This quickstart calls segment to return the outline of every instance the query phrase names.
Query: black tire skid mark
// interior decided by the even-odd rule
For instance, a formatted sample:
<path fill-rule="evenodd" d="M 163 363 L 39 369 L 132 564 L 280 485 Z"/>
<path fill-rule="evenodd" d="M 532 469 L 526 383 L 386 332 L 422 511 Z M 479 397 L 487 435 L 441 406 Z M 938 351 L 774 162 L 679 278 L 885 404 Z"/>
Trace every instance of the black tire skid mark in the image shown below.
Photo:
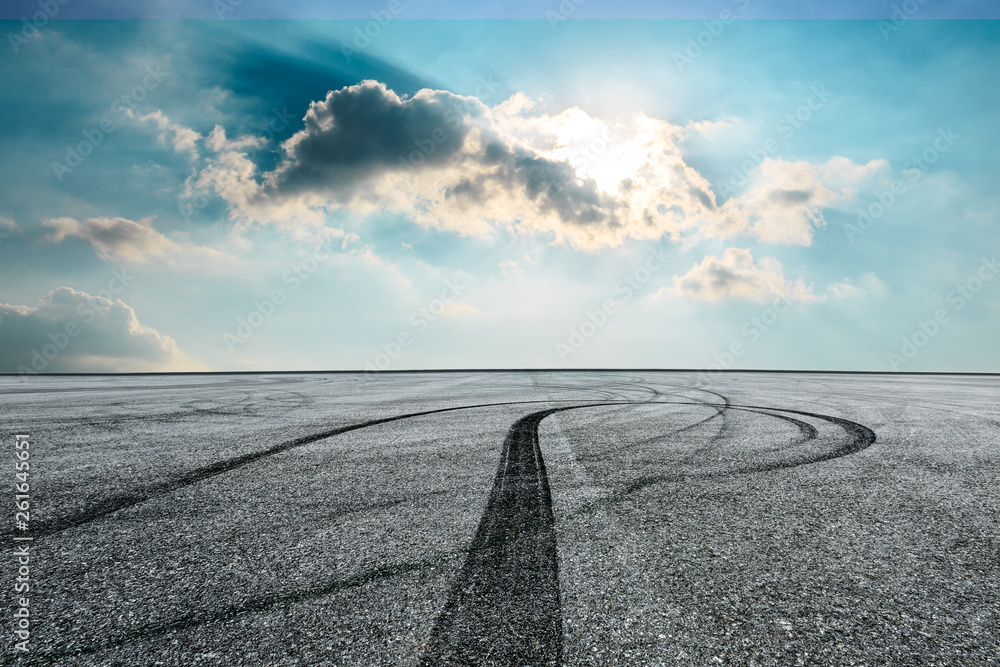
<path fill-rule="evenodd" d="M 718 397 L 723 401 L 723 405 L 719 406 L 720 412 L 719 416 L 722 418 L 722 423 L 715 435 L 702 447 L 692 452 L 689 458 L 701 457 L 705 457 L 722 448 L 728 439 L 733 427 L 727 413 L 732 404 L 729 398 L 718 392 L 703 388 L 699 386 L 692 389 Z"/>
<path fill-rule="evenodd" d="M 536 389 L 543 390 L 557 390 L 587 393 L 590 400 L 622 401 L 635 401 L 634 397 L 625 395 L 621 392 L 611 391 L 615 387 L 631 389 L 638 389 L 650 391 L 650 388 L 640 385 L 636 382 L 638 378 L 602 373 L 596 373 L 579 376 L 581 384 L 554 383 L 547 378 L 543 378 L 544 384 L 540 384 L 533 373 L 532 381 Z M 602 384 L 603 389 L 596 389 L 584 382 L 598 378 Z M 544 377 L 552 374 L 542 373 Z"/>
<path fill-rule="evenodd" d="M 728 398 L 716 392 L 695 387 L 688 387 L 683 385 L 667 384 L 666 386 L 688 391 L 693 390 L 708 393 L 723 400 L 725 405 L 721 406 L 694 398 L 695 403 L 714 409 L 715 413 L 681 428 L 656 435 L 636 443 L 636 445 L 643 445 L 674 437 L 678 434 L 703 425 L 721 417 L 725 418 L 724 414 L 730 403 Z M 624 451 L 633 447 L 629 445 L 624 445 L 611 450 L 604 450 L 601 454 L 589 455 L 577 455 L 577 461 L 600 460 L 606 454 Z M 692 399 L 680 392 L 665 392 L 649 387 L 645 387 L 654 392 L 656 398 L 671 397 Z"/>
<path fill-rule="evenodd" d="M 445 495 L 447 491 L 441 490 L 396 497 L 382 501 L 374 502 L 363 506 L 345 507 L 324 515 L 323 519 L 327 520 L 348 517 L 359 514 L 390 509 L 402 505 Z M 75 569 L 74 576 L 81 577 L 92 571 L 97 567 L 97 562 Z M 246 560 L 251 561 L 256 556 L 243 550 L 243 555 Z M 131 518 L 124 521 L 141 522 L 141 518 Z"/>
<path fill-rule="evenodd" d="M 208 622 L 226 620 L 247 613 L 266 610 L 276 606 L 314 599 L 356 586 L 432 566 L 463 555 L 468 555 L 463 571 L 477 554 L 487 551 L 486 562 L 496 559 L 498 550 L 514 556 L 499 559 L 506 562 L 508 574 L 524 573 L 524 579 L 520 597 L 522 613 L 537 605 L 538 584 L 550 592 L 547 609 L 536 617 L 548 630 L 541 633 L 533 632 L 529 644 L 546 656 L 556 649 L 555 662 L 534 662 L 526 664 L 558 664 L 561 653 L 561 618 L 558 595 L 558 576 L 550 490 L 538 442 L 537 423 L 553 412 L 602 404 L 584 404 L 544 410 L 519 419 L 508 432 L 491 496 L 492 512 L 488 509 L 480 523 L 477 540 L 462 550 L 416 564 L 409 563 L 381 568 L 341 581 L 335 581 L 317 589 L 263 597 L 242 604 L 229 606 L 215 612 L 190 614 L 170 622 L 143 627 L 105 644 L 78 648 L 72 652 L 57 652 L 35 655 L 56 657 L 94 653 L 145 638 L 185 629 Z M 499 405 L 553 402 L 545 400 L 455 407 L 409 414 L 361 424 L 347 430 L 428 414 Z M 498 617 L 505 630 L 510 628 L 510 617 Z M 525 567 L 524 559 L 532 560 L 537 564 L 531 577 L 531 567 Z M 506 512 L 511 506 L 518 510 L 512 518 Z M 496 588 L 490 592 L 489 601 L 495 600 Z M 524 662 L 489 663 L 519 665 Z M 508 463 L 513 466 L 508 476 Z M 479 568 L 481 575 L 488 568 Z M 487 642 L 484 649 L 491 650 Z"/>
<path fill-rule="evenodd" d="M 628 444 L 609 449 L 603 449 L 599 454 L 585 455 L 577 455 L 577 461 L 601 461 L 620 453 L 634 448 L 643 445 L 664 440 L 713 420 L 726 410 L 735 410 L 755 413 L 775 418 L 790 423 L 798 428 L 801 434 L 798 439 L 788 444 L 755 450 L 760 453 L 783 450 L 801 445 L 816 439 L 820 433 L 815 427 L 804 421 L 787 416 L 750 408 L 730 406 L 721 407 L 717 406 L 711 406 L 717 408 L 717 412 L 710 416 L 671 432 L 644 439 L 634 444 Z M 703 457 L 704 453 L 708 448 L 703 448 L 690 453 L 682 459 L 669 462 L 683 464 L 690 463 L 695 459 Z M 668 462 L 660 458 L 660 462 Z M 713 439 L 719 438 L 717 434 Z M 652 461 L 658 459 L 646 459 Z"/>
<path fill-rule="evenodd" d="M 729 405 L 725 410 L 738 410 L 742 412 L 749 412 L 781 420 L 789 423 L 798 428 L 800 435 L 798 439 L 784 445 L 777 445 L 754 450 L 753 454 L 757 455 L 778 452 L 798 447 L 814 440 L 819 437 L 819 430 L 810 423 L 784 415 L 752 408 Z M 732 469 L 701 473 L 689 473 L 679 476 L 685 480 L 727 476 L 743 474 L 749 471 L 742 467 L 738 466 Z M 706 452 L 717 452 L 721 447 L 714 446 L 696 450 L 676 463 L 683 465 L 695 464 L 699 458 L 703 458 Z M 787 466 L 782 465 L 779 459 L 777 467 L 771 469 L 777 470 Z M 764 472 L 763 468 L 754 468 L 753 472 Z M 668 461 L 661 459 L 661 463 L 675 463 L 674 461 Z"/>
<path fill-rule="evenodd" d="M 242 391 L 243 396 L 239 400 L 212 407 L 200 408 L 195 406 L 196 400 L 188 401 L 180 405 L 180 409 L 156 413 L 121 415 L 109 415 L 105 417 L 95 417 L 91 416 L 67 419 L 57 422 L 45 430 L 52 433 L 84 427 L 115 429 L 123 425 L 138 423 L 175 423 L 186 419 L 203 417 L 207 415 L 226 416 L 247 416 L 251 410 L 266 402 L 278 403 L 285 409 L 299 408 L 312 404 L 314 400 L 299 392 L 277 389 L 277 393 L 269 393 L 257 397 L 250 391 Z M 292 400 L 276 397 L 280 394 L 295 396 Z"/>
<path fill-rule="evenodd" d="M 758 464 L 731 471 L 721 471 L 717 473 L 706 473 L 705 475 L 685 476 L 684 479 L 705 478 L 754 473 L 761 473 L 789 469 L 832 460 L 860 452 L 875 443 L 877 437 L 874 431 L 867 427 L 852 421 L 816 413 L 786 409 L 767 407 L 760 410 L 751 410 L 764 414 L 770 414 L 764 411 L 776 411 L 789 412 L 824 420 L 844 428 L 852 437 L 845 445 L 818 455 L 804 453 L 789 460 Z M 735 409 L 749 409 L 750 406 L 731 406 Z"/>
<path fill-rule="evenodd" d="M 727 442 L 731 439 L 735 426 L 730 415 L 730 410 L 732 406 L 727 397 L 723 408 L 722 406 L 721 422 L 715 434 L 705 442 L 702 446 L 695 449 L 690 455 L 691 458 L 701 457 L 706 458 L 724 448 Z"/>
<path fill-rule="evenodd" d="M 754 450 L 754 453 L 763 453 L 784 450 L 799 446 L 816 439 L 819 435 L 818 430 L 810 424 L 795 418 L 758 409 L 727 404 L 722 410 L 727 411 L 731 410 L 754 413 L 775 418 L 790 423 L 799 429 L 800 435 L 798 439 L 787 444 Z M 685 464 L 695 463 L 699 459 L 705 458 L 706 454 L 717 452 L 722 448 L 719 444 L 719 434 L 715 434 L 708 446 L 695 450 L 676 463 Z"/>
<path fill-rule="evenodd" d="M 847 443 L 840 447 L 818 455 L 802 454 L 789 460 L 779 460 L 726 470 L 674 475 L 659 475 L 640 478 L 626 488 L 628 496 L 644 487 L 667 482 L 677 482 L 783 470 L 826 461 L 857 453 L 871 446 L 876 440 L 877 436 L 870 428 L 849 420 L 805 411 L 762 406 L 752 406 L 731 404 L 727 408 L 745 410 L 781 418 L 769 412 L 786 412 L 816 418 L 839 426 L 852 436 Z M 608 497 L 616 498 L 618 494 L 612 494 Z"/>
<path fill-rule="evenodd" d="M 536 388 L 540 390 L 546 390 L 574 392 L 586 392 L 596 400 L 610 400 L 608 401 L 618 400 L 619 397 L 612 392 L 600 390 L 595 390 L 584 386 L 552 384 L 536 384 Z M 565 400 L 575 400 L 573 399 L 550 399 L 554 402 L 561 402 Z"/>
<path fill-rule="evenodd" d="M 106 385 L 79 387 L 46 387 L 4 390 L 0 390 L 0 395 L 13 394 L 22 395 L 36 393 L 56 393 L 101 391 L 106 392 L 118 392 L 122 390 L 148 390 L 161 391 L 165 389 L 175 390 L 180 389 L 198 389 L 214 387 L 230 387 L 241 382 L 241 378 L 232 378 L 223 382 L 207 383 L 196 383 L 177 385 L 134 385 L 112 386 Z M 276 382 L 279 380 L 269 380 L 269 382 Z"/>
<path fill-rule="evenodd" d="M 448 600 L 434 627 L 422 667 L 445 665 L 559 665 L 562 651 L 561 618 L 559 603 L 558 563 L 550 491 L 538 441 L 538 426 L 545 417 L 559 412 L 602 405 L 594 404 L 556 408 L 533 413 L 515 422 L 505 440 L 496 479 L 465 564 L 449 592 Z M 796 445 L 818 437 L 817 428 L 801 420 L 746 406 L 733 406 L 727 402 L 725 409 L 744 410 L 788 421 L 799 428 L 802 436 Z M 867 429 L 844 419 L 822 417 L 846 428 Z M 812 416 L 816 414 L 790 411 Z"/>
<path fill-rule="evenodd" d="M 372 420 L 331 429 L 293 439 L 268 448 L 203 466 L 175 479 L 132 490 L 123 494 L 103 499 L 77 513 L 59 518 L 32 522 L 32 530 L 36 539 L 81 526 L 127 508 L 131 508 L 155 497 L 167 494 L 280 453 L 340 434 L 386 423 L 427 415 L 467 409 L 537 403 L 546 403 L 550 401 L 519 401 L 513 402 L 468 405 L 422 411 Z M 13 534 L 8 530 L 0 534 L 4 538 Z"/>
<path fill-rule="evenodd" d="M 725 412 L 730 403 L 729 398 L 719 393 L 698 387 L 690 387 L 683 385 L 667 384 L 667 386 L 689 391 L 698 391 L 710 394 L 722 400 L 725 404 L 721 406 L 706 401 L 702 401 L 676 392 L 664 392 L 651 388 L 659 398 L 669 396 L 691 399 L 702 405 L 713 408 L 715 413 L 705 418 L 678 430 L 652 437 L 637 444 L 646 444 L 670 437 L 678 433 L 697 427 L 721 417 L 724 422 L 719 433 L 726 428 L 725 419 Z"/>
<path fill-rule="evenodd" d="M 689 425 L 649 439 L 649 441 L 654 441 L 668 437 L 711 421 L 723 415 L 725 409 L 707 402 L 697 401 L 715 410 L 714 414 Z M 637 377 L 624 377 L 629 386 L 638 386 L 643 389 L 651 392 L 653 396 L 650 400 L 670 396 L 681 398 L 692 398 L 679 392 L 664 392 L 644 384 L 645 379 Z M 729 399 L 721 394 L 704 389 L 671 383 L 667 383 L 666 386 L 685 391 L 699 391 L 710 394 L 723 400 L 725 404 L 729 405 Z M 532 375 L 535 388 L 540 390 L 557 386 L 562 389 L 565 385 L 539 385 Z M 586 461 L 592 458 L 578 453 L 575 457 L 579 461 Z M 614 451 L 623 451 L 630 447 L 627 445 L 614 449 Z M 626 383 L 619 382 L 613 386 L 622 386 Z M 587 387 L 580 387 L 580 389 L 587 391 Z M 599 392 L 610 395 L 612 392 Z M 594 455 L 595 459 L 602 455 Z M 643 442 L 638 444 L 643 444 L 648 441 Z"/>
<path fill-rule="evenodd" d="M 801 435 L 799 439 L 785 445 L 775 445 L 768 447 L 755 449 L 753 453 L 767 453 L 784 450 L 799 446 L 815 440 L 819 437 L 819 431 L 811 424 L 802 420 L 784 415 L 777 414 L 763 410 L 744 408 L 732 407 L 732 409 L 755 413 L 776 418 L 792 424 L 798 428 Z"/>
<path fill-rule="evenodd" d="M 210 622 L 224 621 L 249 613 L 262 612 L 272 608 L 320 598 L 345 590 L 438 565 L 464 555 L 470 556 L 477 550 L 497 548 L 498 544 L 494 541 L 473 546 L 418 562 L 398 563 L 366 571 L 345 579 L 332 581 L 316 588 L 266 596 L 210 612 L 195 612 L 169 622 L 145 626 L 103 644 L 79 647 L 71 651 L 56 651 L 48 653 L 35 653 L 27 664 L 49 664 L 36 661 L 48 658 L 95 653 L 146 638 L 192 628 Z M 830 452 L 812 458 L 749 467 L 736 471 L 721 471 L 695 475 L 656 476 L 642 477 L 612 493 L 569 514 L 533 523 L 523 522 L 502 539 L 515 539 L 524 531 L 552 531 L 555 523 L 575 519 L 599 511 L 651 486 L 664 483 L 771 471 L 822 462 L 862 451 L 876 442 L 876 434 L 869 428 L 850 420 L 803 411 L 770 407 L 727 404 L 727 407 L 762 411 L 784 412 L 817 418 L 840 426 L 852 436 L 846 444 Z M 564 410 L 611 405 L 628 405 L 636 403 L 613 402 L 579 405 L 550 409 L 529 415 L 515 422 L 520 423 L 541 414 L 533 425 L 533 439 L 537 443 L 537 427 L 545 416 Z M 482 407 L 512 404 L 504 403 L 448 408 L 376 420 L 381 423 L 427 414 Z M 696 402 L 659 402 L 660 404 L 702 405 Z M 435 666 L 434 657 L 427 654 L 423 664 Z M 553 401 L 527 401 L 519 403 L 549 403 Z M 540 448 L 537 457 L 544 471 Z M 491 664 L 526 664 L 520 661 Z M 356 424 L 351 430 L 365 426 Z M 501 463 L 497 478 L 505 464 Z M 558 650 L 561 655 L 561 635 Z"/>
<path fill-rule="evenodd" d="M 670 396 L 677 397 L 682 397 L 681 393 L 673 392 L 664 392 L 652 386 L 648 379 L 640 377 L 624 375 L 616 376 L 612 375 L 608 376 L 600 375 L 601 380 L 610 379 L 618 380 L 608 386 L 621 387 L 627 389 L 644 391 L 651 394 L 649 401 Z M 671 383 L 667 383 L 666 386 L 682 390 L 692 390 L 692 387 L 686 385 Z M 629 396 L 625 396 L 623 400 L 636 401 L 635 397 Z M 719 395 L 719 398 L 725 398 Z"/>
<path fill-rule="evenodd" d="M 783 467 L 793 467 L 809 463 L 817 463 L 860 452 L 873 444 L 877 437 L 873 430 L 861 424 L 841 418 L 805 411 L 770 407 L 738 405 L 734 405 L 730 407 L 780 412 L 796 414 L 826 421 L 839 426 L 854 437 L 844 446 L 811 459 Z M 773 470 L 778 468 L 768 467 L 763 470 Z"/>
<path fill-rule="evenodd" d="M 223 404 L 217 400 L 220 396 L 218 393 L 213 396 L 200 396 L 195 398 L 185 397 L 188 399 L 179 405 L 180 411 L 191 413 L 209 413 L 229 409 L 237 409 L 253 400 L 253 392 L 244 389 L 239 391 L 241 395 L 238 399 L 230 400 Z M 206 407 L 200 407 L 206 404 L 210 404 Z M 232 394 L 227 394 L 226 399 Z"/>
<path fill-rule="evenodd" d="M 705 419 L 708 421 L 722 415 L 725 410 L 731 403 L 728 397 L 718 392 L 698 386 L 685 385 L 674 382 L 661 382 L 660 384 L 680 391 L 674 391 L 666 392 L 651 386 L 648 378 L 638 377 L 624 378 L 630 380 L 632 385 L 651 392 L 653 396 L 648 402 L 658 402 L 654 399 L 668 397 L 685 398 L 716 410 L 716 414 L 712 417 Z M 709 401 L 703 401 L 693 397 L 684 395 L 684 393 L 694 391 L 708 394 L 722 401 L 723 405 L 718 405 Z M 691 427 L 698 425 L 694 423 Z"/>
<path fill-rule="evenodd" d="M 590 454 L 575 453 L 576 460 L 582 462 L 603 460 L 620 453 L 632 450 L 636 447 L 664 440 L 711 422 L 721 416 L 724 410 L 713 406 L 706 406 L 713 408 L 714 412 L 708 416 L 691 423 L 669 431 L 655 435 L 635 443 L 603 448 L 600 453 Z M 649 404 L 639 404 L 640 406 Z"/>
<path fill-rule="evenodd" d="M 858 453 L 866 449 L 875 443 L 877 436 L 870 428 L 849 420 L 810 412 L 762 406 L 731 405 L 730 407 L 762 411 L 785 412 L 813 417 L 842 427 L 851 437 L 843 446 L 819 455 L 804 454 L 790 460 L 752 465 L 734 469 L 672 475 L 656 475 L 640 477 L 616 491 L 573 512 L 556 518 L 557 522 L 573 519 L 590 514 L 617 503 L 630 496 L 648 487 L 664 483 L 676 483 L 748 474 L 756 474 L 789 469 L 831 460 Z"/>
<path fill-rule="evenodd" d="M 559 596 L 558 563 L 549 484 L 538 441 L 538 424 L 549 415 L 569 408 L 552 408 L 523 417 L 513 424 L 505 438 L 498 471 L 484 512 L 462 569 L 450 590 L 447 603 L 431 633 L 430 646 L 421 664 L 425 667 L 441 665 L 557 665 L 561 662 L 562 624 Z"/>
<path fill-rule="evenodd" d="M 607 383 L 607 386 L 614 388 L 619 388 L 627 390 L 619 393 L 622 400 L 637 400 L 636 397 L 627 395 L 628 390 L 648 392 L 653 395 L 647 400 L 653 400 L 658 397 L 659 391 L 644 384 L 641 378 L 625 376 L 606 376 L 610 380 L 616 380 L 615 382 Z M 602 380 L 606 379 L 602 377 Z"/>

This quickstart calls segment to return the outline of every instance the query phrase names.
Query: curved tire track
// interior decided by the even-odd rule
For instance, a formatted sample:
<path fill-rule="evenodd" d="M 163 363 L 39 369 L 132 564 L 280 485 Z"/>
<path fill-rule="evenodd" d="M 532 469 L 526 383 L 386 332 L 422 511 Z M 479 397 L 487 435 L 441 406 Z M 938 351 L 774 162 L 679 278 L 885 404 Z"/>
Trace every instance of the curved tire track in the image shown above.
<path fill-rule="evenodd" d="M 280 453 L 337 435 L 381 424 L 427 415 L 477 408 L 550 402 L 538 400 L 482 404 L 435 409 L 382 418 L 331 429 L 293 439 L 265 449 L 221 461 L 198 468 L 178 478 L 100 500 L 78 513 L 55 519 L 36 521 L 31 525 L 35 539 L 87 524 L 127 508 L 133 507 L 154 498 L 234 470 Z M 14 534 L 6 531 L 0 535 L 6 536 Z"/>
<path fill-rule="evenodd" d="M 505 439 L 494 484 L 465 563 L 449 592 L 447 603 L 432 631 L 429 646 L 420 666 L 457 665 L 560 665 L 562 652 L 562 627 L 559 595 L 558 562 L 550 489 L 538 439 L 540 421 L 552 414 L 582 408 L 624 404 L 616 402 L 570 406 L 534 412 L 514 422 Z M 809 416 L 837 424 L 853 436 L 844 447 L 811 458 L 813 463 L 860 451 L 875 442 L 874 431 L 849 420 L 801 411 L 733 405 L 726 398 L 723 408 L 753 412 L 790 422 L 799 428 L 804 442 L 818 437 L 818 430 L 807 422 L 773 412 L 784 412 Z M 804 464 L 795 460 L 749 467 L 756 472 Z M 647 401 L 626 404 L 700 404 L 704 403 Z M 652 477 L 633 490 L 668 479 Z"/>
<path fill-rule="evenodd" d="M 485 509 L 461 572 L 451 588 L 446 606 L 432 631 L 430 647 L 421 665 L 558 665 L 561 659 L 562 633 L 556 544 L 549 484 L 538 441 L 538 424 L 549 415 L 569 408 L 555 408 L 530 414 L 513 423 L 504 441 L 499 468 Z"/>
<path fill-rule="evenodd" d="M 612 401 L 553 408 L 529 414 L 515 422 L 508 433 L 489 501 L 472 544 L 464 549 L 421 562 L 399 563 L 365 571 L 346 579 L 331 581 L 311 589 L 261 596 L 237 605 L 185 615 L 172 621 L 144 626 L 118 638 L 66 652 L 36 653 L 35 659 L 97 652 L 166 633 L 312 599 L 428 567 L 467 553 L 462 571 L 450 591 L 446 606 L 436 623 L 422 665 L 459 664 L 558 664 L 562 654 L 561 615 L 559 604 L 557 549 L 553 523 L 596 512 L 654 484 L 690 479 L 694 476 L 655 476 L 639 478 L 614 493 L 562 518 L 553 517 L 548 481 L 538 441 L 538 426 L 545 417 L 566 410 L 615 405 L 707 405 L 703 402 L 677 401 Z M 443 408 L 372 420 L 306 436 L 258 452 L 208 466 L 162 487 L 164 493 L 289 449 L 341 433 L 418 416 L 485 407 L 538 403 L 553 401 L 520 401 Z M 840 426 L 852 437 L 842 447 L 808 458 L 767 464 L 705 475 L 711 477 L 769 471 L 820 462 L 862 451 L 876 441 L 875 432 L 856 422 L 805 411 L 759 406 L 733 405 L 726 400 L 719 408 L 791 413 L 816 418 Z M 84 521 L 62 520 L 64 530 L 149 499 L 152 494 L 123 496 L 117 505 L 96 506 L 80 516 L 90 516 Z M 496 645 L 483 638 L 500 638 Z"/>

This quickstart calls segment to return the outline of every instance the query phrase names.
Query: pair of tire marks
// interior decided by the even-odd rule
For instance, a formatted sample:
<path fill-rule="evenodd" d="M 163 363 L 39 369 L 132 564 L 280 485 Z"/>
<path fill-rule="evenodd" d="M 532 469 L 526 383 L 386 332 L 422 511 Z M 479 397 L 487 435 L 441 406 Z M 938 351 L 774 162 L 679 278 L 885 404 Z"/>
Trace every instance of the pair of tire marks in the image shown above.
<path fill-rule="evenodd" d="M 377 425 L 421 416 L 461 410 L 507 405 L 546 403 L 548 401 L 520 401 L 514 402 L 451 407 L 422 411 L 367 421 L 322 431 L 284 442 L 265 449 L 249 453 L 197 468 L 178 478 L 136 489 L 128 493 L 101 499 L 80 512 L 53 519 L 34 522 L 32 527 L 35 538 L 46 536 L 84 525 L 119 511 L 130 508 L 155 498 L 232 471 L 271 456 L 321 440 L 352 431 Z"/>
<path fill-rule="evenodd" d="M 557 551 L 550 489 L 538 441 L 539 422 L 553 413 L 582 408 L 624 404 L 616 402 L 569 406 L 532 413 L 514 423 L 505 440 L 496 479 L 469 554 L 434 627 L 421 667 L 444 665 L 560 665 L 562 652 L 562 632 Z M 739 470 L 708 473 L 705 477 L 767 471 L 823 461 L 860 451 L 875 442 L 875 433 L 866 427 L 848 420 L 802 411 L 731 404 L 724 396 L 723 410 L 736 409 L 782 419 L 800 428 L 800 443 L 817 438 L 818 430 L 807 422 L 778 413 L 790 413 L 824 420 L 842 427 L 851 437 L 846 444 L 828 453 L 743 467 Z M 700 402 L 646 401 L 625 403 L 635 405 L 664 404 L 704 405 Z M 635 490 L 670 479 L 666 476 L 642 480 Z"/>
<path fill-rule="evenodd" d="M 432 632 L 430 645 L 422 664 L 560 664 L 562 635 L 557 556 L 550 488 L 538 442 L 538 426 L 546 416 L 566 410 L 615 405 L 683 404 L 746 410 L 799 423 L 805 429 L 816 429 L 803 422 L 772 413 L 781 412 L 810 416 L 842 426 L 853 436 L 848 445 L 812 460 L 759 466 L 739 472 L 771 470 L 825 460 L 862 450 L 874 442 L 875 433 L 855 422 L 802 411 L 734 405 L 726 401 L 721 407 L 701 401 L 617 401 L 571 405 L 532 413 L 515 422 L 505 439 L 500 463 L 486 508 L 460 574 L 450 592 L 447 603 Z M 426 415 L 485 407 L 551 402 L 519 401 L 435 409 L 378 419 L 320 432 L 282 443 L 271 448 L 200 468 L 182 478 L 129 495 L 109 499 L 81 513 L 45 524 L 39 534 L 50 534 L 88 523 L 118 511 L 284 451 L 339 434 L 371 426 Z M 194 616 L 160 627 L 152 627 L 134 634 L 115 645 L 200 622 Z M 363 580 L 375 580 L 423 567 L 419 564 L 381 570 Z M 299 597 L 306 599 L 337 591 L 351 582 L 336 582 L 332 585 Z M 260 609 L 300 598 L 261 600 Z M 645 479 L 638 488 L 669 480 L 665 477 Z M 249 609 L 233 609 L 218 616 L 224 619 Z"/>

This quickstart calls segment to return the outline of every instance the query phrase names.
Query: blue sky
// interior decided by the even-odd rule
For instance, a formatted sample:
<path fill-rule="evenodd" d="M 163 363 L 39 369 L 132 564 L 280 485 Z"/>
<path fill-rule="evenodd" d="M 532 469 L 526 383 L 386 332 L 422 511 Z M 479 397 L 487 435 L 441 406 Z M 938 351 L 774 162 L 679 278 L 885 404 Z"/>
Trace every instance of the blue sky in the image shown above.
<path fill-rule="evenodd" d="M 568 20 L 423 20 L 405 3 L 342 7 L 339 21 L 242 21 L 266 16 L 247 0 L 221 21 L 50 21 L 35 33 L 18 20 L 3 22 L 3 187 L 0 193 L 0 367 L 54 371 L 555 367 L 741 368 L 1000 371 L 995 342 L 1000 313 L 997 171 L 998 29 L 994 21 L 933 20 L 941 16 L 989 17 L 989 5 L 918 4 L 907 20 L 743 20 L 792 15 L 782 3 L 718 3 L 697 20 L 580 21 L 607 11 L 594 2 L 577 5 Z M 102 17 L 100 4 L 68 3 L 59 18 Z M 527 6 L 496 5 L 514 17 L 528 15 Z M 843 14 L 871 18 L 849 2 Z"/>
<path fill-rule="evenodd" d="M 59 3 L 58 16 L 64 19 L 214 19 L 219 17 L 244 19 L 368 19 L 372 11 L 379 11 L 389 5 L 387 0 L 348 0 L 336 3 L 318 2 L 314 0 L 293 0 L 277 3 L 260 0 L 219 0 L 226 5 L 200 0 L 180 0 L 169 2 L 123 3 L 110 0 L 54 0 Z M 449 0 L 430 3 L 400 0 L 401 9 L 409 19 L 540 19 L 549 11 L 562 11 L 574 19 L 714 19 L 720 11 L 732 5 L 731 0 L 714 0 L 695 2 L 688 0 L 621 0 L 613 3 L 596 0 L 566 0 L 572 11 L 559 10 L 563 0 L 548 2 L 520 0 L 485 3 L 472 3 Z M 740 0 L 742 19 L 890 19 L 896 6 L 918 19 L 1000 19 L 1000 7 L 990 0 L 914 0 L 911 11 L 903 0 L 876 2 L 868 0 L 846 0 L 834 3 L 821 0 Z M 0 18 L 19 19 L 37 12 L 47 0 L 9 0 L 0 11 Z"/>

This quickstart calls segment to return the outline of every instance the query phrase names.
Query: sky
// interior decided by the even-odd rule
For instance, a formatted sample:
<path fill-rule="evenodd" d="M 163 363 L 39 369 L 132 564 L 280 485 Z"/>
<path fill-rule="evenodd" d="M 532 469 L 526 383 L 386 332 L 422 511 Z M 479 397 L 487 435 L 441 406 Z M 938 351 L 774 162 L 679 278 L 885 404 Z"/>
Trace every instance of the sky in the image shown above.
<path fill-rule="evenodd" d="M 500 0 L 488 3 L 471 3 L 458 0 L 438 0 L 434 2 L 416 2 L 400 0 L 398 16 L 408 19 L 540 19 L 550 11 L 574 19 L 713 19 L 724 9 L 738 4 L 743 19 L 889 19 L 897 11 L 915 19 L 1000 19 L 1000 7 L 992 0 L 889 0 L 885 2 L 866 0 L 844 0 L 834 3 L 827 0 L 728 0 L 619 0 L 613 3 L 596 0 L 554 0 L 550 2 L 531 0 Z M 17 20 L 41 10 L 65 19 L 206 19 L 227 18 L 252 19 L 369 19 L 371 12 L 386 9 L 390 0 L 344 0 L 334 3 L 311 0 L 287 0 L 281 3 L 265 0 L 163 0 L 141 3 L 123 3 L 116 0 L 56 0 L 59 9 L 46 0 L 8 0 L 0 10 L 0 18 Z"/>
<path fill-rule="evenodd" d="M 338 5 L 337 14 L 308 14 L 293 2 L 282 16 L 246 0 L 242 3 L 153 5 L 140 20 L 122 20 L 112 4 L 68 2 L 38 27 L 22 19 L 43 5 L 16 2 L 3 11 L 0 159 L 0 372 L 83 372 L 481 368 L 681 368 L 999 372 L 1000 284 L 997 172 L 1000 33 L 990 3 L 889 3 L 881 15 L 867 4 L 819 5 L 739 0 L 708 5 L 658 5 L 665 20 L 608 20 L 600 3 L 498 4 L 472 18 L 398 2 Z M 652 11 L 641 3 L 623 3 L 618 16 Z"/>

